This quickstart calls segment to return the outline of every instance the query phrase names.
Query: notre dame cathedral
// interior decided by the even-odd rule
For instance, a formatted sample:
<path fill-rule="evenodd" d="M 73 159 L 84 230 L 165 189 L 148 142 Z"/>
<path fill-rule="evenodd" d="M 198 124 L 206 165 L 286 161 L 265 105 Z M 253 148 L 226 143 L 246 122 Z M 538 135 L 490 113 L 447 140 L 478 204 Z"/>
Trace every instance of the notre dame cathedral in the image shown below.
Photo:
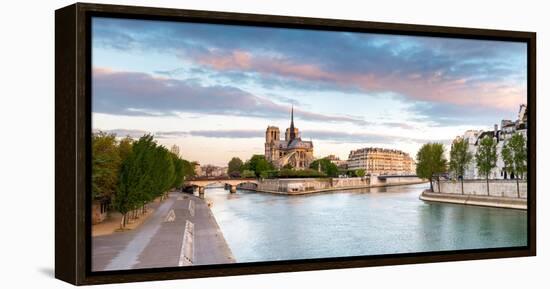
<path fill-rule="evenodd" d="M 293 118 L 293 107 L 291 110 L 291 120 L 290 127 L 286 129 L 284 141 L 280 139 L 280 131 L 278 127 L 270 126 L 266 129 L 265 154 L 266 159 L 279 169 L 289 165 L 293 168 L 298 169 L 308 168 L 311 163 L 314 159 L 313 154 L 313 143 L 310 141 L 302 141 L 298 128 L 295 128 Z"/>

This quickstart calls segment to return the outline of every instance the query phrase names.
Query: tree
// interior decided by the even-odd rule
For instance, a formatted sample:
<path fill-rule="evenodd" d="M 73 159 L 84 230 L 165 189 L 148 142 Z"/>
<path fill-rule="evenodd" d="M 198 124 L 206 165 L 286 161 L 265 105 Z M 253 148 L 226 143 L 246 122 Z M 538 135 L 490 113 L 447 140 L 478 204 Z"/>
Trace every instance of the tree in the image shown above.
<path fill-rule="evenodd" d="M 430 188 L 433 192 L 433 185 L 432 178 L 434 174 L 439 174 L 445 172 L 447 168 L 447 161 L 444 156 L 444 149 L 443 144 L 439 143 L 428 143 L 423 145 L 417 153 L 416 159 L 417 163 L 416 168 L 416 173 L 418 177 L 430 180 Z"/>
<path fill-rule="evenodd" d="M 355 171 L 355 175 L 358 177 L 364 177 L 365 175 L 365 170 L 363 169 L 358 169 Z"/>
<path fill-rule="evenodd" d="M 304 178 L 313 178 L 326 177 L 326 174 L 315 169 L 311 169 L 307 168 L 309 169 L 296 170 L 292 169 L 281 169 L 281 170 L 277 172 L 276 176 L 279 178 L 297 178 L 295 177 Z"/>
<path fill-rule="evenodd" d="M 460 177 L 462 194 L 464 194 L 463 181 L 465 172 L 467 168 L 473 157 L 472 153 L 468 151 L 468 140 L 461 138 L 460 139 L 453 141 L 451 148 L 450 155 L 449 169 L 456 175 L 454 176 Z"/>
<path fill-rule="evenodd" d="M 254 171 L 256 177 L 260 177 L 261 173 L 264 171 L 269 171 L 274 169 L 273 165 L 268 161 L 267 161 L 263 155 L 254 155 L 245 163 L 245 167 L 249 170 Z"/>
<path fill-rule="evenodd" d="M 349 177 L 357 177 L 356 172 L 355 170 L 349 170 L 349 169 L 345 171 L 345 174 Z"/>
<path fill-rule="evenodd" d="M 120 140 L 118 148 L 119 154 L 121 161 L 124 161 L 126 158 L 130 153 L 132 149 L 132 147 L 133 139 L 128 136 Z"/>
<path fill-rule="evenodd" d="M 108 134 L 101 132 L 92 135 L 92 199 L 110 199 L 116 190 L 118 180 L 121 157 L 117 145 L 116 136 L 113 134 Z"/>
<path fill-rule="evenodd" d="M 328 158 L 323 158 L 314 161 L 310 164 L 309 168 L 311 169 L 318 170 L 320 165 L 320 167 L 321 171 L 325 173 L 327 176 L 332 177 L 337 177 L 338 175 L 338 169 L 336 165 L 331 162 Z"/>
<path fill-rule="evenodd" d="M 179 146 L 178 146 L 174 144 L 171 148 L 170 151 L 172 153 L 178 157 L 180 157 L 180 150 Z"/>
<path fill-rule="evenodd" d="M 141 207 L 143 212 L 147 203 L 162 195 L 175 184 L 176 175 L 173 157 L 174 155 L 162 146 L 158 146 L 151 135 L 145 135 L 137 141 L 132 143 L 132 147 L 127 156 L 121 165 L 117 189 L 113 201 L 113 207 L 123 215 L 121 223 L 121 227 L 125 226 L 128 218 L 127 214 L 131 211 L 135 213 L 137 209 Z"/>
<path fill-rule="evenodd" d="M 185 178 L 194 175 L 194 165 L 191 163 L 179 157 L 179 148 L 173 146 L 171 150 L 157 144 L 154 140 L 152 135 L 144 135 L 139 140 L 135 141 L 128 137 L 121 140 L 117 148 L 112 155 L 119 158 L 117 169 L 117 179 L 112 201 L 113 207 L 123 215 L 121 222 L 121 229 L 125 226 L 127 222 L 129 212 L 133 212 L 134 216 L 139 213 L 139 208 L 141 208 L 141 212 L 145 212 L 146 205 L 158 197 L 164 197 L 170 189 L 181 186 Z M 102 147 L 105 147 L 105 143 L 114 143 L 114 136 L 98 135 L 96 141 L 100 139 L 103 144 Z M 102 170 L 101 164 L 98 165 L 94 164 L 93 170 Z"/>
<path fill-rule="evenodd" d="M 524 177 L 527 170 L 527 152 L 526 143 L 525 139 L 522 134 L 516 132 L 511 138 L 503 147 L 501 153 L 505 165 L 505 169 L 509 174 L 513 173 L 516 180 L 518 198 L 520 197 L 519 184 L 519 179 Z"/>
<path fill-rule="evenodd" d="M 177 155 L 173 154 L 172 155 L 174 170 L 174 182 L 171 186 L 175 188 L 181 187 L 181 184 L 182 186 L 184 180 L 185 174 L 184 160 L 179 158 Z"/>
<path fill-rule="evenodd" d="M 241 168 L 242 170 L 243 163 L 241 159 L 237 157 L 234 157 L 229 161 L 228 165 L 227 174 L 232 177 L 235 176 L 240 176 Z"/>
<path fill-rule="evenodd" d="M 184 180 L 191 178 L 196 176 L 195 169 L 195 162 L 190 162 L 184 159 L 182 159 L 183 167 L 183 172 Z"/>
<path fill-rule="evenodd" d="M 496 141 L 491 137 L 485 136 L 480 142 L 479 147 L 475 156 L 477 168 L 480 173 L 485 176 L 487 184 L 487 195 L 491 194 L 490 193 L 489 188 L 489 176 L 493 168 L 496 167 L 497 158 L 496 145 Z"/>
<path fill-rule="evenodd" d="M 188 161 L 179 157 L 176 155 L 172 153 L 172 159 L 174 167 L 174 183 L 172 184 L 172 188 L 178 188 L 182 186 L 184 181 L 189 178 L 193 177 L 195 174 L 193 164 Z"/>
<path fill-rule="evenodd" d="M 175 173 L 173 160 L 172 155 L 169 150 L 162 146 L 157 146 L 154 152 L 153 151 L 154 159 L 153 166 L 150 172 L 153 182 L 153 187 L 149 198 L 144 200 L 144 205 L 158 197 L 163 195 L 172 188 L 175 180 Z"/>
<path fill-rule="evenodd" d="M 145 135 L 135 142 L 133 142 L 131 151 L 123 162 L 121 167 L 117 189 L 113 201 L 113 207 L 123 215 L 121 222 L 121 229 L 127 224 L 127 213 L 141 204 L 147 189 L 150 185 L 151 181 L 149 173 L 149 167 L 152 163 L 150 153 L 156 146 L 151 135 Z"/>
<path fill-rule="evenodd" d="M 244 178 L 254 178 L 255 176 L 255 172 L 250 170 L 243 170 L 241 173 L 241 177 Z"/>

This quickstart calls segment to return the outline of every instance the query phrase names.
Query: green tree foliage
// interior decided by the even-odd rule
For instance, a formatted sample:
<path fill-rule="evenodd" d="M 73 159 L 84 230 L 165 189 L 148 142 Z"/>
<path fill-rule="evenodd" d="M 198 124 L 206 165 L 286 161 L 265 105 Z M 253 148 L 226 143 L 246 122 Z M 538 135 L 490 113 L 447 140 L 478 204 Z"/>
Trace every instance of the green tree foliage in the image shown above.
<path fill-rule="evenodd" d="M 195 162 L 190 162 L 184 159 L 180 159 L 182 160 L 183 168 L 183 174 L 184 180 L 186 180 L 192 178 L 196 176 L 195 169 L 194 171 Z"/>
<path fill-rule="evenodd" d="M 229 162 L 228 165 L 227 174 L 232 177 L 239 177 L 243 166 L 243 163 L 241 159 L 237 157 L 233 157 Z"/>
<path fill-rule="evenodd" d="M 355 171 L 355 175 L 358 177 L 364 177 L 365 175 L 365 170 L 363 169 L 358 169 Z"/>
<path fill-rule="evenodd" d="M 241 173 L 241 177 L 244 178 L 255 178 L 256 176 L 254 171 L 245 169 Z"/>
<path fill-rule="evenodd" d="M 338 175 L 338 169 L 336 165 L 331 162 L 328 158 L 324 158 L 313 161 L 310 165 L 310 169 L 317 170 L 318 170 L 320 165 L 321 172 L 323 172 L 326 176 L 333 177 L 337 177 Z"/>
<path fill-rule="evenodd" d="M 186 172 L 185 169 L 185 160 L 181 159 L 176 155 L 172 153 L 172 160 L 174 168 L 174 181 L 172 185 L 172 187 L 176 188 L 181 187 L 184 181 Z"/>
<path fill-rule="evenodd" d="M 157 146 L 155 152 L 153 152 L 153 168 L 151 172 L 152 177 L 153 181 L 153 187 L 152 191 L 149 199 L 144 202 L 150 202 L 155 198 L 160 196 L 164 193 L 171 189 L 175 181 L 175 173 L 173 159 L 171 152 L 163 146 Z"/>
<path fill-rule="evenodd" d="M 96 199 L 110 199 L 113 207 L 124 215 L 121 227 L 127 222 L 127 213 L 138 209 L 158 197 L 163 196 L 172 188 L 181 186 L 184 180 L 194 176 L 194 164 L 179 157 L 179 150 L 178 146 L 173 146 L 170 151 L 163 146 L 158 146 L 151 135 L 146 135 L 134 142 L 129 136 L 118 141 L 115 135 L 100 132 L 92 135 L 92 197 Z"/>
<path fill-rule="evenodd" d="M 416 173 L 418 177 L 430 180 L 430 188 L 433 192 L 433 185 L 432 178 L 434 174 L 439 174 L 445 172 L 447 168 L 447 161 L 444 155 L 444 148 L 443 144 L 439 143 L 428 143 L 423 145 L 417 153 L 416 160 Z"/>
<path fill-rule="evenodd" d="M 130 153 L 132 149 L 132 146 L 133 140 L 128 136 L 120 140 L 118 148 L 120 158 L 122 161 L 125 160 Z"/>
<path fill-rule="evenodd" d="M 520 197 L 519 184 L 519 179 L 524 177 L 524 175 L 527 171 L 527 154 L 526 141 L 523 135 L 519 133 L 515 133 L 511 138 L 504 146 L 501 153 L 505 165 L 505 169 L 510 176 L 512 172 L 516 180 L 518 198 Z"/>
<path fill-rule="evenodd" d="M 277 177 L 280 178 L 313 178 L 326 177 L 327 175 L 323 172 L 319 172 L 318 170 L 310 169 L 299 170 L 289 169 L 281 169 L 281 170 L 277 172 Z"/>
<path fill-rule="evenodd" d="M 489 176 L 492 170 L 492 169 L 496 167 L 497 157 L 496 145 L 497 145 L 496 141 L 491 137 L 485 136 L 480 142 L 479 147 L 475 156 L 477 169 L 480 174 L 485 176 L 487 183 L 487 193 L 489 196 Z"/>
<path fill-rule="evenodd" d="M 357 177 L 356 172 L 355 170 L 346 170 L 345 173 L 348 177 Z"/>
<path fill-rule="evenodd" d="M 122 164 L 117 192 L 113 200 L 113 205 L 115 209 L 125 216 L 121 226 L 125 225 L 126 214 L 130 211 L 140 206 L 145 200 L 149 199 L 148 195 L 153 188 L 150 172 L 153 165 L 152 153 L 156 147 L 151 135 L 145 135 L 132 145 L 132 150 Z"/>
<path fill-rule="evenodd" d="M 113 207 L 118 211 L 124 215 L 121 226 L 125 225 L 128 212 L 142 208 L 157 197 L 161 197 L 172 188 L 181 186 L 186 177 L 190 177 L 194 175 L 193 165 L 189 162 L 180 158 L 174 148 L 170 151 L 163 146 L 160 146 L 156 143 L 151 135 L 146 135 L 134 142 L 126 142 L 131 144 L 131 148 L 124 149 L 126 156 L 121 165 L 117 188 L 113 200 Z"/>
<path fill-rule="evenodd" d="M 359 169 L 355 170 L 347 170 L 343 172 L 341 172 L 345 174 L 349 177 L 364 177 L 366 175 L 366 171 L 363 169 Z"/>
<path fill-rule="evenodd" d="M 119 168 L 121 161 L 121 156 L 117 144 L 116 138 L 114 134 L 108 134 L 102 132 L 92 135 L 92 197 L 95 199 L 108 199 L 115 193 L 117 185 L 119 173 Z"/>
<path fill-rule="evenodd" d="M 264 171 L 269 171 L 274 169 L 273 165 L 268 161 L 267 161 L 263 155 L 253 155 L 250 160 L 249 160 L 245 163 L 244 167 L 248 170 L 254 171 L 256 177 L 260 177 L 261 173 Z"/>
<path fill-rule="evenodd" d="M 451 147 L 450 156 L 449 169 L 454 173 L 457 178 L 460 177 L 462 186 L 462 194 L 463 192 L 463 180 L 465 172 L 471 162 L 473 157 L 472 153 L 468 151 L 468 140 L 461 138 L 454 141 Z"/>

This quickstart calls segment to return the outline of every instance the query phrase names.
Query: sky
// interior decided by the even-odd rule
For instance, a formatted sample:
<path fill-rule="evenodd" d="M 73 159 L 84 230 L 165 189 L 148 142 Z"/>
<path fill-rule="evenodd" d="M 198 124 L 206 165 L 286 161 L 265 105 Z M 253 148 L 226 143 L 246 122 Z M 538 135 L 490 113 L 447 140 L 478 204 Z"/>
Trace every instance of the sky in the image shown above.
<path fill-rule="evenodd" d="M 265 129 L 270 125 L 279 127 L 282 136 L 290 123 L 290 109 L 294 106 L 295 125 L 300 131 L 302 140 L 313 140 L 315 158 L 334 154 L 346 160 L 351 150 L 366 147 L 378 147 L 403 150 L 414 157 L 421 145 L 427 142 L 442 142 L 447 145 L 457 136 L 470 129 L 490 129 L 502 119 L 516 120 L 520 104 L 527 102 L 527 50 L 526 43 L 296 29 L 106 18 L 94 17 L 92 21 L 92 129 L 136 137 L 151 132 L 160 144 L 167 146 L 178 145 L 183 158 L 203 164 L 226 165 L 233 156 L 246 160 L 254 154 L 264 154 Z"/>

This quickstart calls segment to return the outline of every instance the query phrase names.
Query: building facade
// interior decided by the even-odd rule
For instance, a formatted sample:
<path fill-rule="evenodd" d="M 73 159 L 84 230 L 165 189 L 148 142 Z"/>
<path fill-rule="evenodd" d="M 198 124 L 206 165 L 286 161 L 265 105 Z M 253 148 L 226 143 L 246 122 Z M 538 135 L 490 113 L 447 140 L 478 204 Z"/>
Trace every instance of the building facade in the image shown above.
<path fill-rule="evenodd" d="M 325 158 L 329 160 L 332 164 L 336 165 L 338 168 L 343 169 L 347 169 L 347 160 L 342 160 L 338 157 L 336 156 L 331 154 L 326 157 Z"/>
<path fill-rule="evenodd" d="M 299 130 L 294 126 L 293 115 L 293 107 L 291 113 L 291 120 L 290 127 L 286 129 L 284 141 L 280 139 L 280 131 L 278 127 L 272 126 L 267 127 L 265 139 L 265 158 L 269 161 L 276 167 L 280 169 L 286 166 L 290 166 L 296 169 L 303 169 L 308 168 L 311 163 L 314 159 L 313 154 L 313 143 L 310 141 L 302 141 Z"/>
<path fill-rule="evenodd" d="M 347 162 L 347 166 L 349 170 L 353 170 L 364 169 L 366 174 L 387 175 L 406 175 L 415 174 L 415 162 L 408 154 L 402 151 L 390 149 L 367 147 L 369 148 L 363 148 L 356 150 L 352 150 L 349 155 Z"/>
<path fill-rule="evenodd" d="M 504 162 L 501 155 L 502 149 L 509 139 L 516 133 L 521 133 L 527 141 L 527 126 L 528 122 L 527 115 L 527 105 L 522 104 L 519 109 L 518 116 L 515 121 L 507 120 L 502 120 L 500 124 L 500 129 L 498 124 L 495 124 L 493 130 L 486 131 L 478 130 L 469 130 L 464 133 L 464 135 L 456 138 L 462 138 L 467 140 L 469 145 L 468 148 L 473 157 L 471 163 L 467 166 L 464 177 L 466 179 L 480 179 L 485 177 L 480 175 L 478 172 L 475 159 L 475 155 L 481 141 L 485 137 L 492 137 L 497 143 L 496 149 L 497 153 L 497 158 L 496 167 L 494 168 L 489 176 L 490 179 L 507 179 L 514 178 L 513 174 L 506 173 Z"/>
<path fill-rule="evenodd" d="M 198 162 L 194 162 L 193 165 L 194 172 L 196 177 L 200 177 L 203 176 L 203 172 L 201 166 Z"/>
<path fill-rule="evenodd" d="M 227 166 L 224 167 L 212 165 L 205 165 L 201 167 L 201 175 L 196 175 L 199 177 L 207 177 L 211 178 L 220 177 L 227 177 Z"/>

